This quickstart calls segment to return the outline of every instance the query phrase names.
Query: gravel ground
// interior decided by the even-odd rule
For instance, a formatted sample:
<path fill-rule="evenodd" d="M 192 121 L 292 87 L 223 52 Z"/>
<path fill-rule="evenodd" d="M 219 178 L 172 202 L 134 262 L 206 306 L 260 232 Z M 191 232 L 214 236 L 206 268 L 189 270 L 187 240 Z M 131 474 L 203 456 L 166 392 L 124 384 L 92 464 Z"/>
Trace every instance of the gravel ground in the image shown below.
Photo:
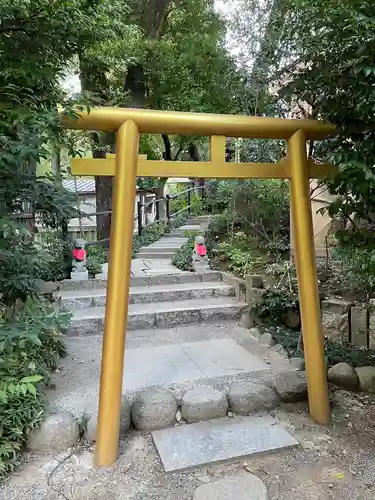
<path fill-rule="evenodd" d="M 246 470 L 259 476 L 268 488 L 270 500 L 373 500 L 375 496 L 375 398 L 357 395 L 342 391 L 336 391 L 332 393 L 333 423 L 329 428 L 320 427 L 309 421 L 306 405 L 294 405 L 289 408 L 283 408 L 273 413 L 302 444 L 299 448 L 228 464 L 206 466 L 199 469 L 182 473 L 164 474 L 150 435 L 133 432 L 120 444 L 120 457 L 113 468 L 99 470 L 92 467 L 93 449 L 80 444 L 64 461 L 64 457 L 37 457 L 26 454 L 24 464 L 0 489 L 0 500 L 46 500 L 84 500 L 92 499 L 109 500 L 191 500 L 195 489 L 200 485 Z"/>
<path fill-rule="evenodd" d="M 294 449 L 226 464 L 211 465 L 183 473 L 165 474 L 149 434 L 132 431 L 120 445 L 118 461 L 111 469 L 95 469 L 93 465 L 93 448 L 82 442 L 67 454 L 57 457 L 26 454 L 20 467 L 0 488 L 0 500 L 96 500 L 192 500 L 194 491 L 198 486 L 245 470 L 260 477 L 268 488 L 270 500 L 375 500 L 375 397 L 331 389 L 333 423 L 327 428 L 316 425 L 310 421 L 306 404 L 285 406 L 271 413 L 276 418 L 299 440 L 301 446 Z M 177 328 L 162 332 L 155 330 L 129 333 L 127 341 L 128 348 L 220 338 L 233 338 L 251 352 L 268 361 L 271 373 L 285 367 L 285 362 L 275 353 L 250 338 L 248 332 L 231 323 L 218 325 L 199 325 Z M 77 339 L 69 339 L 69 357 L 64 360 L 60 371 L 55 374 L 56 390 L 50 392 L 51 400 L 56 402 L 60 397 L 72 391 L 84 397 L 85 383 L 99 376 L 101 337 L 86 337 Z"/>

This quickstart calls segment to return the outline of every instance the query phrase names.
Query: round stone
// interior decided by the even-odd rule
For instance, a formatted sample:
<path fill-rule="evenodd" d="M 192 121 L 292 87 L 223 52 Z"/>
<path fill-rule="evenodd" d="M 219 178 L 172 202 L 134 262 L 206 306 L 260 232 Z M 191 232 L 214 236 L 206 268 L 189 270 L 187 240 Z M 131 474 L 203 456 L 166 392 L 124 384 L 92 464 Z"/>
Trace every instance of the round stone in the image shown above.
<path fill-rule="evenodd" d="M 166 428 L 172 425 L 176 420 L 176 414 L 178 409 L 176 401 L 172 393 L 166 390 L 147 390 L 139 395 L 134 402 L 132 407 L 131 414 L 132 423 L 136 429 L 141 430 L 149 431 Z"/>
<path fill-rule="evenodd" d="M 303 358 L 301 357 L 293 357 L 289 359 L 289 361 L 291 368 L 297 371 L 304 371 L 305 369 L 305 362 Z"/>
<path fill-rule="evenodd" d="M 275 341 L 271 333 L 267 332 L 263 334 L 262 334 L 260 338 L 260 341 L 261 343 L 272 347 L 273 346 L 275 345 Z"/>
<path fill-rule="evenodd" d="M 288 354 L 284 347 L 280 344 L 276 344 L 273 348 L 280 356 L 286 359 L 288 358 Z"/>
<path fill-rule="evenodd" d="M 201 485 L 195 490 L 193 500 L 268 500 L 268 496 L 266 487 L 262 481 L 256 476 L 252 474 L 241 474 L 224 478 L 217 481 Z"/>
<path fill-rule="evenodd" d="M 356 373 L 358 377 L 360 390 L 366 392 L 375 394 L 375 366 L 365 366 L 356 368 Z"/>
<path fill-rule="evenodd" d="M 228 404 L 226 396 L 224 393 L 209 387 L 200 387 L 187 391 L 182 398 L 181 405 L 181 413 L 183 418 L 190 423 L 222 417 L 226 415 L 228 408 Z"/>
<path fill-rule="evenodd" d="M 47 416 L 38 429 L 31 431 L 28 437 L 27 448 L 35 453 L 52 454 L 60 453 L 73 446 L 76 444 L 79 438 L 79 427 L 76 418 L 70 412 L 59 412 L 48 416 Z"/>
<path fill-rule="evenodd" d="M 261 335 L 260 330 L 258 328 L 254 327 L 249 330 L 249 333 L 258 340 L 260 339 Z"/>
<path fill-rule="evenodd" d="M 230 386 L 228 396 L 229 404 L 233 412 L 242 415 L 246 415 L 257 412 L 269 411 L 275 408 L 279 405 L 279 401 L 275 392 L 274 389 L 266 385 L 260 383 L 246 382 L 242 382 L 238 383 L 235 383 Z"/>
<path fill-rule="evenodd" d="M 358 385 L 358 379 L 357 374 L 354 368 L 347 363 L 343 362 L 335 365 L 331 367 L 328 371 L 328 380 L 329 382 L 342 387 L 350 389 L 356 389 Z"/>
<path fill-rule="evenodd" d="M 85 431 L 85 439 L 91 442 L 96 442 L 97 431 L 98 411 L 98 401 L 93 401 L 86 406 L 84 411 L 84 415 L 87 423 Z M 129 430 L 131 423 L 131 407 L 125 396 L 122 396 L 120 411 L 120 436 L 122 436 Z"/>
<path fill-rule="evenodd" d="M 278 374 L 274 382 L 274 386 L 275 390 L 281 401 L 288 403 L 299 402 L 307 399 L 307 383 L 306 376 L 305 372 L 291 371 L 286 371 Z"/>

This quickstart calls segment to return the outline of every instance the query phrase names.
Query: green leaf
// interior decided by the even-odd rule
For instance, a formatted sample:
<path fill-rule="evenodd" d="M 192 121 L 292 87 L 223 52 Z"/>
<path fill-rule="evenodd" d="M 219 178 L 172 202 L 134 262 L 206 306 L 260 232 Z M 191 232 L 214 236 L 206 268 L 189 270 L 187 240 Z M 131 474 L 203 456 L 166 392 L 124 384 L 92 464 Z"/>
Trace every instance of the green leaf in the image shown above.
<path fill-rule="evenodd" d="M 29 383 L 37 383 L 44 379 L 43 378 L 41 375 L 35 375 L 31 376 L 25 377 L 20 380 L 20 383 L 28 384 Z"/>

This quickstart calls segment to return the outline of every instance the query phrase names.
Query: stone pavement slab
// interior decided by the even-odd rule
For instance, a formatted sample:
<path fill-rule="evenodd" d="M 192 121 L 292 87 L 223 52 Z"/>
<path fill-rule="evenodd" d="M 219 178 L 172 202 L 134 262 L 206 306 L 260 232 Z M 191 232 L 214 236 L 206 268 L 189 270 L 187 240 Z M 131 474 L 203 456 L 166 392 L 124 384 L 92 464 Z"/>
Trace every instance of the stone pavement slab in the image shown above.
<path fill-rule="evenodd" d="M 299 442 L 291 435 L 274 419 L 268 416 L 260 416 L 256 417 L 236 417 L 235 419 L 223 418 L 200 423 L 185 425 L 167 429 L 153 431 L 152 436 L 166 472 L 180 471 L 209 464 L 251 456 L 262 453 L 275 451 L 297 446 Z"/>
<path fill-rule="evenodd" d="M 232 339 L 220 339 L 151 348 L 130 349 L 126 351 L 123 384 L 125 390 L 133 390 L 157 385 L 164 386 L 208 378 L 247 373 L 266 370 L 270 367 L 240 346 Z"/>
<path fill-rule="evenodd" d="M 240 474 L 221 479 L 212 483 L 204 484 L 197 488 L 194 494 L 194 500 L 268 500 L 268 496 L 266 487 L 262 481 L 255 475 L 247 473 Z"/>

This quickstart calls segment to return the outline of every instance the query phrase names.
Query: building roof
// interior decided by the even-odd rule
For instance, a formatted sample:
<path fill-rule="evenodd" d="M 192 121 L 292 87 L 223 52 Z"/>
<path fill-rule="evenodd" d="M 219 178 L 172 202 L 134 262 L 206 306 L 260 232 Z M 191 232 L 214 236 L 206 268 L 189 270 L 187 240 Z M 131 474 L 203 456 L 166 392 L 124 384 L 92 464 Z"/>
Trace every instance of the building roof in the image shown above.
<path fill-rule="evenodd" d="M 96 192 L 95 187 L 95 180 L 93 179 L 76 179 L 78 180 L 70 179 L 66 179 L 62 181 L 63 183 L 63 187 L 68 190 L 72 192 L 76 192 L 76 189 L 78 193 L 94 193 Z M 75 182 L 77 187 L 77 189 L 75 186 Z"/>
<path fill-rule="evenodd" d="M 95 183 L 95 179 L 65 179 L 61 182 L 63 183 L 63 187 L 69 191 L 73 192 L 77 192 L 83 194 L 95 194 L 96 190 Z M 143 190 L 136 186 L 137 191 L 148 192 L 147 190 Z M 76 182 L 77 187 L 78 188 L 74 187 Z"/>

